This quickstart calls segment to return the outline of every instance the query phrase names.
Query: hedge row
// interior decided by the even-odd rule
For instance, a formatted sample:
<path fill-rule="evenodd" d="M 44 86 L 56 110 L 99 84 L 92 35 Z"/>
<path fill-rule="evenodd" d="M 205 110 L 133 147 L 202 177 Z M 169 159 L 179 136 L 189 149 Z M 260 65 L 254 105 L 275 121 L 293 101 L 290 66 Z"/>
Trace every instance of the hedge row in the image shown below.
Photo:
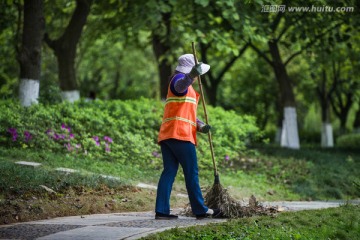
<path fill-rule="evenodd" d="M 140 165 L 161 164 L 160 148 L 156 141 L 164 106 L 162 102 L 154 100 L 141 98 L 143 99 L 123 101 L 118 100 L 108 101 L 79 101 L 72 104 L 66 102 L 54 105 L 45 105 L 39 104 L 24 108 L 12 101 L 0 101 L 0 144 L 8 147 L 48 149 L 50 151 L 72 154 L 85 154 L 100 160 L 117 161 Z M 240 116 L 231 111 L 226 111 L 221 108 L 208 107 L 208 111 L 212 132 L 215 152 L 219 162 L 236 156 L 255 138 L 259 137 L 260 133 L 255 124 L 255 119 L 250 116 Z M 198 157 L 201 161 L 200 167 L 211 167 L 211 158 L 206 135 L 202 134 L 199 138 Z M 199 104 L 199 119 L 203 116 L 201 107 Z"/>
<path fill-rule="evenodd" d="M 337 145 L 337 146 L 341 148 L 352 149 L 359 149 L 360 143 L 360 133 L 350 133 L 352 134 L 347 134 L 340 136 L 336 139 Z"/>

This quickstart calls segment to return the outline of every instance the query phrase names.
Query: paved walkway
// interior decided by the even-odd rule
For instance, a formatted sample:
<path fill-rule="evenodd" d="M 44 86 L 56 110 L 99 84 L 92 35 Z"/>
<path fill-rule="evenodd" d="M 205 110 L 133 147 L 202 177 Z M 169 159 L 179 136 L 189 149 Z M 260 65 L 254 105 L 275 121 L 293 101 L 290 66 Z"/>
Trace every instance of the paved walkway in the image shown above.
<path fill-rule="evenodd" d="M 179 220 L 155 220 L 153 212 L 138 212 L 136 213 L 125 213 L 99 214 L 79 216 L 63 217 L 46 220 L 27 222 L 0 226 L 0 239 L 19 239 L 64 240 L 70 239 L 73 240 L 95 240 L 104 239 L 108 240 L 121 239 L 138 239 L 149 234 L 176 227 L 182 227 L 207 224 L 212 222 L 217 223 L 227 221 L 224 219 L 213 219 L 197 220 L 194 218 L 180 216 Z M 267 202 L 261 203 L 265 206 L 275 206 L 284 211 L 293 211 L 309 209 L 315 209 L 337 207 L 347 202 L 344 201 L 314 201 L 310 202 Z M 356 200 L 349 203 L 360 204 L 360 200 Z M 180 211 L 178 208 L 175 213 Z"/>

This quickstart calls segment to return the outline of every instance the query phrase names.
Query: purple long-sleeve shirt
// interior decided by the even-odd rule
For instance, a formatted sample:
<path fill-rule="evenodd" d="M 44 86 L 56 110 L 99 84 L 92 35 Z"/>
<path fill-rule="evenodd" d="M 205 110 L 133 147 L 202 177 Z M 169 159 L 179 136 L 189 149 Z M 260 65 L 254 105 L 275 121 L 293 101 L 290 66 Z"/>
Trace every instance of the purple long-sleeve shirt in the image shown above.
<path fill-rule="evenodd" d="M 171 82 L 170 88 L 173 94 L 177 96 L 183 96 L 187 94 L 187 90 L 188 88 L 194 81 L 188 74 L 178 73 L 176 73 Z"/>
<path fill-rule="evenodd" d="M 194 81 L 196 79 L 191 79 L 191 78 L 188 74 L 178 73 L 177 72 L 173 78 L 170 84 L 170 89 L 174 95 L 179 96 L 183 96 L 187 94 L 188 88 Z M 206 124 L 197 118 L 196 121 L 197 125 L 197 129 L 198 129 L 204 126 Z"/>

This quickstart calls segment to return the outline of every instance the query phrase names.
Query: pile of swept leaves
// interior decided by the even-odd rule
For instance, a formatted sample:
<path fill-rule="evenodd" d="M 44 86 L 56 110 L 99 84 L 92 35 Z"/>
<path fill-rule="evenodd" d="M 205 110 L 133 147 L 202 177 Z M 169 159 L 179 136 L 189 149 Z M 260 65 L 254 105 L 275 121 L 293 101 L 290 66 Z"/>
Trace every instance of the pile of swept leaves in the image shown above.
<path fill-rule="evenodd" d="M 227 189 L 220 184 L 215 184 L 207 190 L 204 198 L 205 202 L 205 205 L 212 209 L 220 209 L 223 218 L 239 218 L 255 216 L 266 215 L 272 215 L 276 214 L 279 210 L 275 207 L 269 206 L 264 206 L 259 203 L 253 194 L 249 199 L 248 205 L 245 205 L 239 201 L 235 199 L 229 194 Z M 187 205 L 182 214 L 189 216 L 193 216 L 190 205 Z"/>

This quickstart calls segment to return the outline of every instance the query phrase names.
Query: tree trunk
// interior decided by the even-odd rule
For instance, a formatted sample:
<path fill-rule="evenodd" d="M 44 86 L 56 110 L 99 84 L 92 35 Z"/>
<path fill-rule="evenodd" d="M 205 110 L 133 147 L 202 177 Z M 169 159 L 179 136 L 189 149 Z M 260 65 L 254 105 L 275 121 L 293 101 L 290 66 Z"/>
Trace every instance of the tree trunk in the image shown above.
<path fill-rule="evenodd" d="M 332 124 L 330 118 L 330 102 L 327 92 L 326 94 L 326 89 L 324 89 L 324 98 L 322 98 L 321 106 L 322 118 L 321 140 L 321 147 L 326 148 L 332 148 L 334 145 Z"/>
<path fill-rule="evenodd" d="M 360 105 L 359 108 L 356 113 L 355 118 L 353 125 L 353 132 L 358 133 L 360 133 Z"/>
<path fill-rule="evenodd" d="M 277 42 L 272 40 L 268 42 L 270 52 L 272 59 L 272 66 L 274 70 L 276 78 L 278 82 L 280 90 L 281 96 L 281 100 L 283 107 L 284 118 L 282 125 L 281 146 L 290 148 L 295 149 L 299 149 L 300 147 L 297 122 L 297 117 L 295 103 L 295 99 L 291 82 L 286 70 L 285 66 L 281 59 L 280 52 L 278 48 Z"/>
<path fill-rule="evenodd" d="M 278 96 L 275 107 L 276 107 L 276 109 L 277 115 L 276 113 L 277 120 L 277 124 L 276 122 L 277 129 L 276 129 L 274 142 L 277 144 L 281 144 L 282 129 L 282 125 L 284 116 L 283 113 L 283 109 L 281 101 L 279 96 Z"/>
<path fill-rule="evenodd" d="M 346 130 L 347 114 L 348 113 L 344 114 L 346 113 L 340 115 L 342 116 L 339 117 L 340 123 L 340 135 L 345 134 L 346 134 L 347 130 Z"/>
<path fill-rule="evenodd" d="M 203 84 L 204 86 L 204 88 L 207 94 L 206 95 L 209 105 L 216 106 L 217 104 L 217 94 L 218 86 L 220 82 L 216 81 L 212 81 L 211 84 Z M 206 82 L 206 78 L 210 76 L 202 76 L 201 78 L 204 83 Z"/>
<path fill-rule="evenodd" d="M 344 99 L 341 95 L 342 93 L 338 91 L 337 93 L 335 90 L 335 96 L 331 98 L 330 102 L 333 110 L 336 115 L 339 118 L 340 122 L 340 134 L 344 134 L 347 132 L 346 128 L 346 124 L 348 117 L 348 115 L 353 103 L 353 93 L 351 92 L 347 92 Z"/>
<path fill-rule="evenodd" d="M 321 83 L 317 88 L 317 94 L 320 102 L 321 110 L 322 127 L 321 130 L 321 147 L 332 147 L 334 146 L 333 135 L 333 131 L 330 116 L 330 100 L 331 90 L 330 93 L 327 90 L 327 77 L 326 72 L 324 69 L 322 72 L 322 79 Z"/>
<path fill-rule="evenodd" d="M 281 144 L 282 128 L 282 123 L 279 127 L 278 125 L 275 132 L 274 140 L 275 144 Z"/>
<path fill-rule="evenodd" d="M 24 22 L 22 36 L 22 47 L 18 54 L 18 58 L 20 66 L 20 80 L 19 95 L 21 106 L 29 106 L 37 102 L 39 95 L 41 64 L 41 45 L 45 29 L 43 0 L 28 0 L 24 2 Z"/>
<path fill-rule="evenodd" d="M 332 67 L 333 73 L 334 90 L 330 96 L 330 103 L 334 113 L 339 118 L 340 122 L 340 135 L 347 132 L 346 128 L 346 124 L 349 112 L 354 102 L 354 97 L 355 93 L 358 88 L 357 86 L 357 82 L 352 80 L 350 77 L 346 79 L 341 77 L 342 69 L 342 63 L 339 61 L 333 61 Z"/>
<path fill-rule="evenodd" d="M 160 98 L 162 99 L 166 99 L 168 89 L 169 79 L 169 78 L 172 74 L 172 70 L 171 66 L 168 61 L 164 56 L 166 56 L 170 51 L 170 47 L 168 43 L 161 42 L 160 37 L 156 35 L 154 35 L 152 41 L 153 49 L 158 63 L 158 67 L 160 82 Z"/>
<path fill-rule="evenodd" d="M 80 95 L 77 82 L 76 80 L 75 65 L 76 49 L 76 45 L 68 48 L 63 45 L 56 52 L 57 59 L 58 63 L 60 86 L 61 91 L 62 89 L 62 96 L 63 100 L 67 100 L 73 102 L 79 99 Z"/>
<path fill-rule="evenodd" d="M 277 122 L 277 126 L 275 134 L 274 142 L 277 144 L 281 144 L 282 129 L 283 125 L 282 127 L 283 121 L 283 116 L 281 113 L 281 118 L 279 115 Z"/>
<path fill-rule="evenodd" d="M 332 124 L 328 122 L 324 122 L 322 123 L 321 136 L 321 147 L 326 148 L 332 148 L 334 145 L 333 135 L 333 131 Z"/>
<path fill-rule="evenodd" d="M 169 78 L 172 74 L 172 69 L 167 57 L 169 55 L 171 48 L 171 11 L 167 13 L 162 13 L 162 24 L 159 22 L 159 30 L 163 24 L 165 26 L 164 31 L 158 31 L 161 32 L 165 32 L 164 36 L 157 32 L 153 33 L 152 40 L 153 51 L 154 51 L 157 61 L 160 80 L 160 99 L 166 99 L 169 81 Z"/>
<path fill-rule="evenodd" d="M 75 10 L 69 23 L 62 36 L 55 40 L 49 39 L 48 35 L 45 36 L 45 40 L 49 46 L 53 49 L 58 61 L 59 75 L 60 89 L 62 90 L 62 94 L 63 100 L 67 100 L 71 102 L 78 100 L 80 97 L 78 86 L 76 79 L 75 65 L 76 51 L 77 45 L 80 39 L 84 25 L 86 24 L 87 18 L 89 14 L 92 0 L 77 0 Z"/>

